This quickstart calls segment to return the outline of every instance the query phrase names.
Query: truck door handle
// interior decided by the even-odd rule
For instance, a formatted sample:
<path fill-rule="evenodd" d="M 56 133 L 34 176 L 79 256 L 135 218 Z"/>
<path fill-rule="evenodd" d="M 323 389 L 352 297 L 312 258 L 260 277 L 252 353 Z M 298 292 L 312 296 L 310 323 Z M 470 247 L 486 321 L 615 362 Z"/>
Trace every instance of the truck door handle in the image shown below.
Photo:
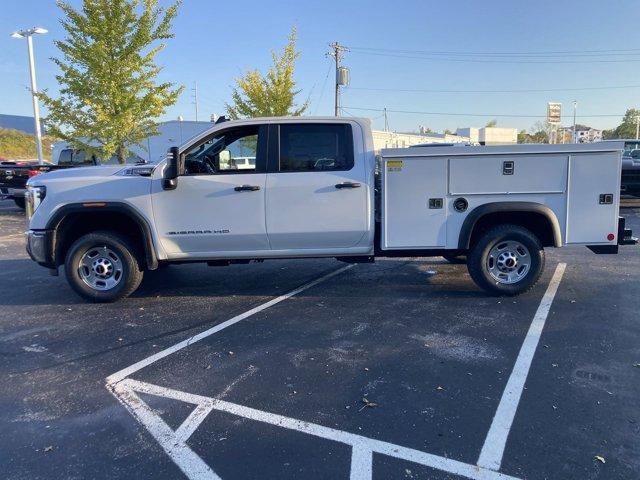
<path fill-rule="evenodd" d="M 351 188 L 358 188 L 362 185 L 360 183 L 350 182 L 345 182 L 334 185 L 336 186 L 334 187 L 338 189 Z"/>
<path fill-rule="evenodd" d="M 239 192 L 244 191 L 256 191 L 260 190 L 260 186 L 254 185 L 244 185 L 240 186 L 236 186 L 234 189 L 234 190 Z"/>

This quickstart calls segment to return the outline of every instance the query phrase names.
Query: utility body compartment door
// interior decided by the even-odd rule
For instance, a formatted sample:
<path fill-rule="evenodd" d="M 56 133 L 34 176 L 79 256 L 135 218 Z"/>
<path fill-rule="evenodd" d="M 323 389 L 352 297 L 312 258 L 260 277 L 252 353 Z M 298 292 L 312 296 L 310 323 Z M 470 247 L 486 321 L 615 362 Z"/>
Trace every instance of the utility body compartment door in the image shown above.
<path fill-rule="evenodd" d="M 567 186 L 567 218 L 565 235 L 567 244 L 606 244 L 617 243 L 617 238 L 613 241 L 609 241 L 606 236 L 612 233 L 617 236 L 618 227 L 619 197 L 621 175 L 621 163 L 619 154 L 613 153 L 587 153 L 569 156 L 569 170 Z"/>
<path fill-rule="evenodd" d="M 444 247 L 446 243 L 447 197 L 447 157 L 403 158 L 384 158 L 381 166 L 383 179 L 383 214 L 382 249 L 406 249 L 432 247 Z"/>
<path fill-rule="evenodd" d="M 268 238 L 272 250 L 299 250 L 303 249 L 324 250 L 348 249 L 359 244 L 370 228 L 369 199 L 369 188 L 362 142 L 354 133 L 360 127 L 351 123 L 310 123 L 284 123 L 272 125 L 269 137 L 269 170 L 266 183 L 266 221 Z"/>

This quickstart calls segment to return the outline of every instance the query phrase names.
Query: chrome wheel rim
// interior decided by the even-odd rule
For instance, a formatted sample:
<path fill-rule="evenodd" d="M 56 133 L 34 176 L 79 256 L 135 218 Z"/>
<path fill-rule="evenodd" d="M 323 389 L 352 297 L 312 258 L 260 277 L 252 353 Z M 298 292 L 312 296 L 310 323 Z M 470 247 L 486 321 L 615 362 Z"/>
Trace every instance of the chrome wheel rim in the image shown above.
<path fill-rule="evenodd" d="M 529 250 L 522 243 L 511 240 L 497 242 L 491 249 L 487 259 L 487 269 L 492 278 L 499 284 L 513 284 L 518 282 L 525 278 L 529 272 L 531 267 L 531 256 Z"/>
<path fill-rule="evenodd" d="M 123 263 L 119 255 L 112 250 L 105 246 L 90 248 L 81 258 L 78 267 L 78 272 L 80 277 L 86 285 L 93 289 L 103 291 L 110 290 L 119 284 L 123 276 Z"/>

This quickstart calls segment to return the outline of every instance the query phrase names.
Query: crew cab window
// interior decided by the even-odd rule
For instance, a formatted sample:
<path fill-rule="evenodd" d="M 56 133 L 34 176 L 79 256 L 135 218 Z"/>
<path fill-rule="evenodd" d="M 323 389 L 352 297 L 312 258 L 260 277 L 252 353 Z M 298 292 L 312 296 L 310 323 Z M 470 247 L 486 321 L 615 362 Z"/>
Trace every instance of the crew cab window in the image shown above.
<path fill-rule="evenodd" d="M 68 148 L 61 150 L 59 155 L 58 162 L 59 165 L 93 165 L 92 157 L 87 157 L 86 152 L 81 149 L 73 149 Z"/>
<path fill-rule="evenodd" d="M 258 166 L 256 159 L 261 158 L 263 148 L 261 144 L 262 135 L 260 126 L 250 126 L 233 128 L 218 133 L 193 147 L 185 153 L 185 175 L 242 173 L 254 173 L 264 168 L 262 165 Z"/>
<path fill-rule="evenodd" d="M 351 126 L 347 124 L 281 124 L 280 129 L 280 145 L 279 168 L 281 172 L 335 171 L 340 170 L 350 170 L 354 164 L 353 146 Z"/>

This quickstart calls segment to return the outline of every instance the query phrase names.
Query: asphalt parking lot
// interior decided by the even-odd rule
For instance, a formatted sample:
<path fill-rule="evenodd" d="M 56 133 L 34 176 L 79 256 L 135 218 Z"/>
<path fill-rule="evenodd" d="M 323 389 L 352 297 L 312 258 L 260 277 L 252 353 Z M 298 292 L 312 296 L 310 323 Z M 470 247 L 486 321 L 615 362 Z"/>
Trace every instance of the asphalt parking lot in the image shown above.
<path fill-rule="evenodd" d="M 625 247 L 618 256 L 595 255 L 581 247 L 548 251 L 545 275 L 535 290 L 514 299 L 489 297 L 471 282 L 464 265 L 449 265 L 441 259 L 396 259 L 349 267 L 334 260 L 291 260 L 222 268 L 194 265 L 174 266 L 147 274 L 141 287 L 132 297 L 116 304 L 96 305 L 81 302 L 61 277 L 55 278 L 29 260 L 23 248 L 24 216 L 11 202 L 0 202 L 0 359 L 4 385 L 0 392 L 0 469 L 3 478 L 249 478 L 456 479 L 460 478 L 581 479 L 633 479 L 640 473 L 640 248 Z M 640 202 L 622 210 L 634 232 L 640 232 Z"/>

